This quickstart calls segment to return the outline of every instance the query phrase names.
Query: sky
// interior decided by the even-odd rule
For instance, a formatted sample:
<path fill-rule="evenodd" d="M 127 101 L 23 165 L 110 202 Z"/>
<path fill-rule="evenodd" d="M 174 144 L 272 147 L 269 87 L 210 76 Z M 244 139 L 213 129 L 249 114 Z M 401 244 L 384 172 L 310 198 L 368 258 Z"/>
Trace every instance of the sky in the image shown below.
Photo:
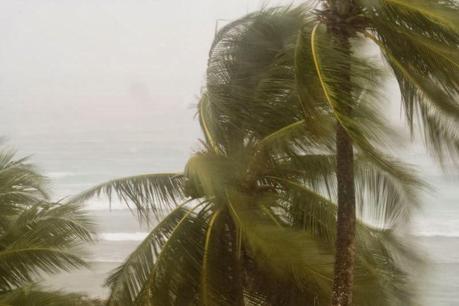
<path fill-rule="evenodd" d="M 2 102 L 0 108 L 3 118 L 8 111 L 8 132 L 19 133 L 33 124 L 38 128 L 53 130 L 65 124 L 70 129 L 82 124 L 98 127 L 117 121 L 127 121 L 136 124 L 148 114 L 161 114 L 162 119 L 172 119 L 193 120 L 182 117 L 196 102 L 203 84 L 208 49 L 212 40 L 217 19 L 233 19 L 261 6 L 262 2 L 251 0 L 226 1 L 206 0 L 194 1 L 138 0 L 134 1 L 98 0 L 39 0 L 35 1 L 5 0 L 0 2 L 0 98 Z"/>

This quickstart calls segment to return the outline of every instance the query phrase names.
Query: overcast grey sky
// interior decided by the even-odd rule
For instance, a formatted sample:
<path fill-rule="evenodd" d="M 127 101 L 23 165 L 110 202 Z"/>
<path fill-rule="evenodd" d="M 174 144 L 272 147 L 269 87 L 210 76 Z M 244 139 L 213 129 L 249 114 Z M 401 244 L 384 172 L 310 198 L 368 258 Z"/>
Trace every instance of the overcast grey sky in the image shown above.
<path fill-rule="evenodd" d="M 32 126 L 53 131 L 64 124 L 70 129 L 80 127 L 81 123 L 99 128 L 117 121 L 137 124 L 160 113 L 159 122 L 169 119 L 191 122 L 192 118 L 184 116 L 194 103 L 203 83 L 208 49 L 212 39 L 216 19 L 233 19 L 261 6 L 263 1 L 249 0 L 226 1 L 214 0 L 185 1 L 181 0 L 37 0 L 33 1 L 5 0 L 0 2 L 0 92 L 3 133 L 14 135 L 27 130 Z"/>

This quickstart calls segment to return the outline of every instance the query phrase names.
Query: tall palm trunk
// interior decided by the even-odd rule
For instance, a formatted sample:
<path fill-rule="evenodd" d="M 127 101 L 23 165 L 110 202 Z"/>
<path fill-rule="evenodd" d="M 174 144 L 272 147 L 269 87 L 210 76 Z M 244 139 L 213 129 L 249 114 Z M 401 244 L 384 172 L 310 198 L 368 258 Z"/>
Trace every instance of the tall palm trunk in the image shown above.
<path fill-rule="evenodd" d="M 337 231 L 335 263 L 335 267 L 331 301 L 331 306 L 348 306 L 352 304 L 353 273 L 355 261 L 355 227 L 356 223 L 355 206 L 355 193 L 353 163 L 353 147 L 351 139 L 342 125 L 338 122 L 336 133 L 336 151 L 338 198 Z M 329 0 L 331 12 L 331 18 L 328 19 L 329 30 L 333 31 L 340 48 L 346 51 L 350 57 L 351 52 L 350 47 L 350 33 L 343 24 L 342 20 L 349 18 L 352 11 L 353 0 Z M 350 83 L 350 60 L 347 69 L 343 68 L 341 79 L 344 83 L 345 91 L 349 96 L 353 93 Z M 341 111 L 349 113 L 353 110 L 351 105 L 345 105 Z M 350 100 L 347 96 L 346 102 Z"/>
<path fill-rule="evenodd" d="M 356 221 L 355 210 L 355 197 L 354 184 L 353 161 L 353 152 L 352 143 L 344 128 L 338 124 L 336 134 L 337 160 L 338 203 L 337 232 L 334 279 L 331 304 L 332 306 L 346 306 L 351 305 L 352 299 L 352 293 L 353 275 L 355 252 L 355 225 Z"/>

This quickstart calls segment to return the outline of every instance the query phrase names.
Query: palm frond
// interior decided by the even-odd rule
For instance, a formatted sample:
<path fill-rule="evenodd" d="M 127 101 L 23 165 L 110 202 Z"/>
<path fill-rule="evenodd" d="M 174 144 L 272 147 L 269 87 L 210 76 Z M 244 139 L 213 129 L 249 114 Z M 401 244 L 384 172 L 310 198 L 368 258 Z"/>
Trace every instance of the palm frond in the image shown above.
<path fill-rule="evenodd" d="M 139 214 L 148 220 L 150 213 L 159 218 L 167 210 L 173 207 L 184 200 L 184 179 L 183 175 L 175 173 L 162 173 L 158 174 L 146 174 L 116 179 L 100 184 L 71 198 L 70 202 L 82 202 L 98 196 L 104 195 L 108 197 L 110 201 L 115 197 L 126 204 L 130 209 L 133 204 Z"/>
<path fill-rule="evenodd" d="M 163 242 L 161 248 L 154 251 L 158 254 L 153 267 L 149 272 L 147 277 L 135 298 L 134 305 L 144 305 L 152 302 L 159 305 L 179 305 L 185 301 L 190 302 L 194 300 L 199 300 L 199 287 L 201 275 L 205 234 L 208 225 L 209 213 L 209 203 L 205 201 L 187 211 L 185 215 L 180 219 L 176 225 L 169 228 L 163 228 L 167 231 L 162 235 Z M 199 211 L 195 212 L 198 207 L 200 207 Z M 119 305 L 115 303 L 112 305 Z"/>
<path fill-rule="evenodd" d="M 0 198 L 2 215 L 6 215 L 12 213 L 14 214 L 16 209 L 21 209 L 21 207 L 33 204 L 49 197 L 46 191 L 47 183 L 46 178 L 38 173 L 34 166 L 29 163 L 27 158 L 15 159 L 15 152 L 3 150 L 0 153 Z"/>
<path fill-rule="evenodd" d="M 161 251 L 166 244 L 168 239 L 174 239 L 173 235 L 180 227 L 194 210 L 185 208 L 188 201 L 175 209 L 164 218 L 149 234 L 142 242 L 129 256 L 121 266 L 117 268 L 113 274 L 108 279 L 106 283 L 111 289 L 111 294 L 107 305 L 130 305 L 135 300 L 154 269 L 155 263 L 160 255 Z"/>
<path fill-rule="evenodd" d="M 376 0 L 378 1 L 361 0 L 360 3 L 366 8 L 368 13 L 377 15 L 375 14 L 380 13 L 382 19 L 389 16 L 401 18 L 402 21 L 410 22 L 415 25 L 421 24 L 425 25 L 428 23 L 439 26 L 448 31 L 452 31 L 459 32 L 459 22 L 457 19 L 457 11 L 459 7 L 456 1 L 447 0 L 443 1 L 417 0 Z"/>
<path fill-rule="evenodd" d="M 294 48 L 297 35 L 303 23 L 308 18 L 313 18 L 309 7 L 304 6 L 296 8 L 291 7 L 285 8 L 271 9 L 247 16 L 241 20 L 227 26 L 217 37 L 210 54 L 207 75 L 207 92 L 209 100 L 209 114 L 215 121 L 215 127 L 222 140 L 223 145 L 234 147 L 236 142 L 240 147 L 247 138 L 261 139 L 278 130 L 303 118 L 301 110 L 302 106 L 295 91 L 295 72 L 292 68 L 294 60 Z M 308 125 L 313 125 L 315 121 L 310 121 Z"/>
<path fill-rule="evenodd" d="M 211 123 L 210 119 L 211 120 L 208 116 L 208 96 L 205 92 L 202 96 L 200 101 L 198 105 L 199 113 L 199 120 L 207 143 L 209 143 L 211 148 L 214 152 L 214 153 L 218 153 L 219 152 L 219 148 L 215 140 L 215 132 L 211 131 L 211 127 L 215 127 L 215 125 Z"/>
<path fill-rule="evenodd" d="M 414 0 L 407 1 L 391 0 L 382 0 L 371 3 L 367 1 L 363 2 L 366 8 L 365 12 L 370 24 L 370 33 L 364 33 L 380 47 L 382 53 L 394 72 L 400 87 L 405 114 L 413 135 L 419 129 L 424 137 L 425 143 L 435 157 L 442 161 L 445 156 L 456 158 L 458 140 L 455 134 L 459 112 L 459 105 L 456 100 L 459 93 L 459 24 L 457 16 L 459 9 L 459 5 L 454 1 L 442 1 Z"/>
<path fill-rule="evenodd" d="M 204 247 L 201 281 L 201 298 L 202 304 L 207 306 L 212 305 L 243 305 L 243 289 L 242 278 L 239 270 L 236 247 L 234 226 L 231 226 L 231 219 L 227 212 L 221 209 L 215 212 L 209 220 Z"/>
<path fill-rule="evenodd" d="M 41 202 L 24 210 L 14 218 L 10 218 L 7 228 L 0 237 L 0 244 L 9 248 L 20 248 L 30 246 L 43 246 L 62 249 L 66 248 L 70 248 L 83 242 L 91 241 L 95 232 L 93 223 L 87 213 L 82 210 L 79 204 L 70 203 L 66 204 Z"/>
<path fill-rule="evenodd" d="M 209 304 L 210 296 L 208 286 L 209 281 L 208 276 L 208 264 L 209 258 L 208 251 L 210 246 L 210 242 L 212 238 L 212 233 L 215 222 L 220 215 L 221 211 L 216 211 L 218 212 L 214 213 L 210 219 L 209 224 L 206 235 L 205 243 L 204 248 L 203 265 L 202 270 L 202 282 L 201 280 L 202 288 L 202 296 L 203 306 L 207 306 L 212 304 Z"/>
<path fill-rule="evenodd" d="M 233 192 L 228 192 L 228 203 L 231 208 L 231 212 L 235 221 L 241 229 L 244 242 L 251 258 L 255 260 L 257 267 L 276 276 L 279 281 L 285 281 L 293 278 L 295 284 L 301 288 L 310 301 L 319 300 L 327 300 L 329 288 L 330 290 L 333 256 L 324 249 L 309 235 L 305 232 L 296 230 L 280 225 L 264 212 L 260 205 L 270 206 L 268 204 L 259 204 L 265 201 L 271 202 L 271 198 L 264 198 L 249 197 Z"/>
<path fill-rule="evenodd" d="M 406 267 L 419 264 L 419 259 L 410 251 L 404 247 L 405 242 L 399 241 L 391 230 L 369 226 L 365 222 L 366 218 L 361 218 L 357 225 L 357 244 L 354 301 L 357 305 L 388 305 L 386 304 L 397 305 L 409 304 L 410 296 L 410 288 L 404 280 L 407 273 Z M 336 204 L 314 192 L 304 185 L 294 181 L 277 177 L 270 177 L 285 187 L 285 203 L 281 204 L 282 210 L 288 215 L 288 221 L 294 228 L 301 229 L 311 234 L 321 248 L 333 253 L 336 236 L 335 232 L 336 222 Z M 376 217 L 386 220 L 385 216 L 375 214 Z M 374 301 L 377 294 L 378 299 Z"/>
<path fill-rule="evenodd" d="M 81 211 L 81 206 L 74 204 L 38 203 L 27 208 L 24 208 L 22 212 L 9 217 L 4 230 L 0 234 L 0 288 L 7 289 L 13 289 L 37 278 L 43 273 L 53 273 L 63 270 L 67 271 L 71 269 L 87 266 L 85 262 L 81 257 L 81 252 L 76 248 L 86 241 L 91 241 L 94 232 L 92 223 L 85 212 Z"/>
<path fill-rule="evenodd" d="M 360 219 L 367 224 L 379 229 L 394 228 L 398 225 L 407 223 L 414 209 L 419 208 L 420 202 L 418 195 L 419 191 L 427 188 L 427 184 L 418 177 L 414 169 L 396 160 L 385 158 L 385 167 L 381 167 L 373 163 L 372 159 L 369 159 L 364 156 L 359 156 L 355 163 L 355 172 L 357 204 L 357 208 Z"/>
<path fill-rule="evenodd" d="M 284 209 L 288 215 L 291 223 L 294 227 L 299 228 L 310 233 L 316 239 L 324 243 L 335 242 L 336 212 L 336 206 L 331 200 L 327 199 L 321 195 L 300 182 L 280 177 L 270 176 L 266 178 L 276 182 L 285 188 L 285 199 L 288 203 L 284 203 Z"/>
<path fill-rule="evenodd" d="M 62 250 L 58 248 L 54 248 L 35 246 L 28 247 L 15 247 L 6 249 L 0 252 L 0 287 L 9 289 L 24 284 L 22 283 L 33 281 L 35 277 L 41 273 L 55 273 L 62 270 L 67 271 L 77 268 L 83 267 L 87 264 L 77 254 L 68 250 Z"/>
<path fill-rule="evenodd" d="M 81 294 L 67 293 L 60 291 L 51 291 L 36 285 L 29 285 L 0 294 L 0 306 L 39 306 L 43 305 L 50 306 L 103 306 L 104 304 L 101 300 L 91 299 Z"/>

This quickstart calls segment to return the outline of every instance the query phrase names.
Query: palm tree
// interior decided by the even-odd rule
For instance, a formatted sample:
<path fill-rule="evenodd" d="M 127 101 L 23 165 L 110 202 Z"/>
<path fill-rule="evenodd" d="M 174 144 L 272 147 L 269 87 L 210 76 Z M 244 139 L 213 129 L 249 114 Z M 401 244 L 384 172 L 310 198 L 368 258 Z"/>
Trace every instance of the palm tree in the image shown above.
<path fill-rule="evenodd" d="M 388 132 L 383 121 L 381 106 L 384 100 L 379 89 L 383 87 L 382 68 L 374 59 L 364 55 L 368 37 L 380 47 L 396 75 L 401 87 L 403 100 L 411 130 L 415 133 L 414 124 L 422 126 L 426 142 L 438 157 L 442 157 L 445 150 L 456 153 L 457 139 L 454 120 L 457 108 L 453 99 L 457 94 L 457 30 L 457 21 L 451 18 L 456 8 L 452 3 L 432 4 L 432 13 L 452 26 L 441 34 L 435 34 L 440 28 L 423 24 L 426 31 L 416 36 L 408 31 L 421 21 L 402 22 L 400 18 L 410 14 L 417 15 L 416 6 L 406 4 L 408 12 L 396 12 L 401 1 L 376 1 L 380 5 L 368 6 L 353 4 L 354 17 L 348 17 L 352 22 L 347 31 L 345 24 L 329 24 L 344 19 L 334 15 L 342 3 L 337 3 L 331 7 L 323 3 L 318 7 L 298 7 L 301 18 L 284 18 L 280 25 L 272 18 L 261 21 L 249 15 L 230 24 L 221 30 L 210 52 L 208 88 L 213 104 L 209 106 L 210 117 L 225 124 L 216 131 L 223 139 L 229 132 L 234 134 L 235 128 L 256 135 L 265 130 L 265 124 L 283 126 L 286 118 L 292 118 L 292 111 L 304 115 L 304 119 L 313 131 L 320 131 L 325 127 L 336 126 L 337 188 L 338 215 L 333 305 L 350 305 L 355 251 L 356 199 L 361 191 L 354 189 L 356 156 L 366 156 L 375 167 L 403 180 L 403 176 L 380 151 L 387 143 Z M 388 46 L 382 49 L 384 43 L 374 37 L 382 26 L 393 41 L 394 55 L 388 57 Z M 354 32 L 348 46 L 342 45 L 342 32 L 351 31 L 353 26 Z M 299 117 L 296 122 L 279 130 L 284 134 L 302 122 Z M 403 35 L 411 35 L 414 42 L 407 45 L 397 43 L 406 40 Z M 393 60 L 399 55 L 408 68 Z M 427 77 L 422 75 L 422 69 L 431 69 Z M 281 108 L 279 104 L 287 100 L 289 106 Z M 357 213 L 361 212 L 361 205 L 357 204 Z M 380 188 L 376 182 L 371 188 Z M 422 22 L 431 20 L 431 16 Z M 392 21 L 383 21 L 390 17 Z"/>
<path fill-rule="evenodd" d="M 336 140 L 338 195 L 338 213 L 335 270 L 332 305 L 350 305 L 352 300 L 353 268 L 355 255 L 355 196 L 353 156 L 355 149 L 365 152 L 368 156 L 375 157 L 374 147 L 364 133 L 369 129 L 355 120 L 363 114 L 358 112 L 359 104 L 382 105 L 384 101 L 376 90 L 384 85 L 377 79 L 369 78 L 367 74 L 375 63 L 374 59 L 365 58 L 364 47 L 369 43 L 378 48 L 388 67 L 398 81 L 404 112 L 412 134 L 420 134 L 424 137 L 425 143 L 435 156 L 441 158 L 448 154 L 456 155 L 459 147 L 457 128 L 459 109 L 457 101 L 459 90 L 459 7 L 457 1 L 407 0 L 328 0 L 318 3 L 316 18 L 305 26 L 298 39 L 297 52 L 300 57 L 297 62 L 298 85 L 306 95 L 301 98 L 306 108 L 310 97 L 328 104 L 336 119 Z M 360 102 L 361 92 L 369 90 L 373 93 Z M 374 162 L 382 163 L 376 157 Z"/>
<path fill-rule="evenodd" d="M 117 179 L 97 186 L 80 195 L 80 199 L 87 199 L 102 192 L 115 193 L 122 199 L 139 206 L 140 215 L 150 221 L 153 213 L 164 215 L 158 208 L 173 205 L 172 209 L 153 229 L 147 237 L 106 282 L 112 289 L 107 305 L 276 305 L 327 304 L 330 295 L 335 235 L 336 205 L 311 186 L 320 185 L 324 177 L 329 178 L 334 174 L 334 156 L 312 154 L 299 156 L 295 159 L 285 156 L 274 159 L 257 157 L 264 165 L 248 182 L 247 173 L 253 156 L 254 146 L 247 146 L 246 151 L 233 155 L 222 155 L 207 147 L 189 160 L 184 174 L 146 174 L 139 176 Z M 356 305 L 409 305 L 409 288 L 403 281 L 405 272 L 395 258 L 411 256 L 390 230 L 373 229 L 362 223 L 359 227 L 358 288 L 356 292 Z M 372 167 L 367 160 L 361 159 L 358 186 L 366 191 L 371 184 L 383 183 L 386 189 L 381 197 L 405 198 L 405 194 L 399 189 L 398 181 Z M 394 211 L 403 210 L 404 203 L 396 201 Z M 378 221 L 389 219 L 386 215 L 379 215 Z M 308 171 L 299 170 L 307 167 Z"/>
<path fill-rule="evenodd" d="M 203 149 L 190 158 L 183 173 L 148 174 L 118 179 L 101 184 L 77 196 L 74 200 L 83 201 L 102 194 L 114 196 L 136 208 L 142 218 L 148 221 L 155 217 L 160 221 L 148 236 L 106 282 L 112 288 L 108 305 L 323 305 L 330 302 L 336 237 L 336 178 L 333 128 L 328 108 L 318 101 L 315 112 L 304 109 L 299 101 L 295 83 L 295 47 L 299 31 L 305 21 L 306 7 L 268 10 L 247 16 L 221 29 L 211 49 L 209 60 L 207 89 L 199 103 L 198 114 L 204 136 Z M 355 305 L 410 305 L 409 284 L 405 282 L 404 262 L 414 260 L 410 251 L 400 244 L 394 232 L 398 223 L 405 220 L 415 200 L 415 190 L 420 184 L 404 165 L 379 153 L 376 157 L 360 154 L 355 157 L 355 172 L 360 218 L 357 224 L 357 245 Z M 320 124 L 310 115 L 322 112 Z M 371 126 L 380 131 L 378 120 L 373 120 Z M 384 166 L 373 161 L 377 158 L 384 161 Z"/>
<path fill-rule="evenodd" d="M 88 217 L 77 204 L 65 204 L 53 203 L 49 201 L 46 189 L 46 179 L 42 176 L 24 159 L 14 159 L 14 153 L 6 151 L 0 151 L 0 305 L 16 306 L 39 305 L 78 305 L 78 300 L 82 301 L 80 295 L 66 294 L 59 292 L 47 291 L 33 284 L 41 279 L 42 275 L 87 266 L 76 248 L 82 242 L 91 240 L 92 232 L 92 225 Z"/>
<path fill-rule="evenodd" d="M 295 42 L 288 42 L 295 47 L 296 57 L 294 67 L 285 70 L 295 74 L 296 82 L 295 86 L 307 117 L 320 120 L 309 120 L 307 124 L 323 123 L 324 107 L 317 107 L 317 103 L 328 105 L 327 110 L 335 117 L 336 136 L 338 207 L 337 238 L 333 299 L 332 305 L 350 305 L 352 300 L 353 269 L 355 253 L 356 193 L 354 182 L 354 157 L 356 153 L 365 155 L 381 168 L 389 166 L 378 151 L 385 143 L 377 140 L 382 136 L 381 124 L 377 129 L 372 122 L 382 117 L 373 108 L 384 106 L 385 99 L 379 89 L 383 88 L 385 79 L 377 76 L 388 69 L 397 78 L 402 98 L 402 105 L 410 131 L 415 136 L 422 136 L 427 147 L 436 158 L 455 157 L 458 152 L 457 118 L 459 114 L 458 94 L 459 90 L 459 7 L 456 1 L 406 0 L 327 0 L 313 4 L 304 16 L 302 29 Z M 258 84 L 266 84 L 266 93 L 286 94 L 285 87 L 291 83 L 291 77 L 277 73 L 277 75 L 261 75 Z M 227 55 L 231 52 L 235 37 L 246 35 L 243 24 L 248 22 L 250 15 L 229 25 L 225 30 L 234 32 L 232 40 L 220 44 Z M 219 104 L 217 112 L 236 114 L 236 108 L 245 109 L 246 92 L 241 91 L 240 104 Z M 368 57 L 368 45 L 378 48 L 387 65 L 382 67 L 377 59 Z M 242 65 L 252 65 L 263 60 L 262 56 L 258 57 L 258 49 L 237 68 L 244 70 Z M 283 58 L 278 57 L 277 61 L 267 62 L 277 68 Z M 268 24 L 258 33 L 272 33 Z M 216 69 L 225 71 L 226 67 L 222 65 Z M 238 85 L 247 80 L 242 76 Z M 272 48 L 272 45 L 259 46 Z"/>

